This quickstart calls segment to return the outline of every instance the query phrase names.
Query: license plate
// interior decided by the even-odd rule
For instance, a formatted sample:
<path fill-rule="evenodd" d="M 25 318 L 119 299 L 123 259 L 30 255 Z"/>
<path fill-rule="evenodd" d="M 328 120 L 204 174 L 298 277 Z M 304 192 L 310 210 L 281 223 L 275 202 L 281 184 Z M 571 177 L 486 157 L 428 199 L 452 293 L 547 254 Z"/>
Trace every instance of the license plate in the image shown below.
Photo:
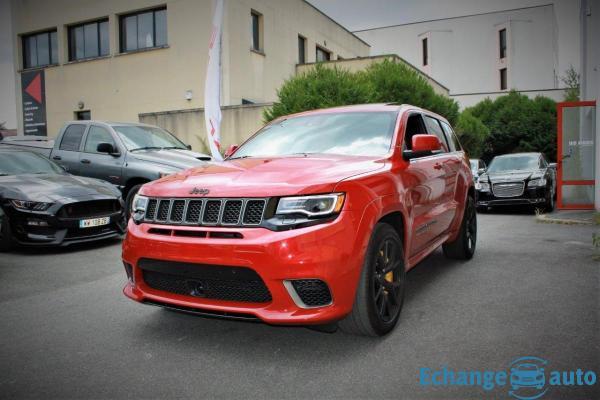
<path fill-rule="evenodd" d="M 103 218 L 99 218 L 80 220 L 79 222 L 79 226 L 80 228 L 84 228 L 95 227 L 109 224 L 110 222 L 110 217 L 101 217 Z"/>

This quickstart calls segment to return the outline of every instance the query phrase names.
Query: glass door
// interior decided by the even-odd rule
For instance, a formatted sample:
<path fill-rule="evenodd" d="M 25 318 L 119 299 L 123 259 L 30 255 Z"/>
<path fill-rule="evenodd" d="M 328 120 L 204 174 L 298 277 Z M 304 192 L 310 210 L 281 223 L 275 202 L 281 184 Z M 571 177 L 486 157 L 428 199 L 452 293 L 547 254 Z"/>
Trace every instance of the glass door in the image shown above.
<path fill-rule="evenodd" d="M 585 101 L 583 102 L 566 102 L 557 104 L 558 127 L 558 152 L 557 156 L 558 170 L 558 185 L 557 204 L 559 209 L 594 209 L 595 149 L 595 101 Z"/>

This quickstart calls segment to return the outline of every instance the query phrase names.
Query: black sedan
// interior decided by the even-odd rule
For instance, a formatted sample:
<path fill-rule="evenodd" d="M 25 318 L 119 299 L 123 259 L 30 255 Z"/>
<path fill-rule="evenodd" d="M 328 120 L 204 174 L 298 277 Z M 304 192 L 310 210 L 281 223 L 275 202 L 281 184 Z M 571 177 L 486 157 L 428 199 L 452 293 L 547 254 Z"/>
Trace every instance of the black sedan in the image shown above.
<path fill-rule="evenodd" d="M 15 244 L 29 245 L 60 246 L 121 236 L 125 230 L 124 208 L 119 189 L 110 184 L 97 179 L 74 176 L 67 173 L 59 166 L 43 156 L 33 152 L 10 149 L 0 151 L 0 251 L 9 249 Z"/>
<path fill-rule="evenodd" d="M 479 210 L 485 210 L 495 206 L 518 205 L 531 205 L 537 208 L 542 208 L 546 211 L 553 211 L 556 192 L 556 181 L 555 164 L 548 163 L 543 153 L 516 153 L 494 157 L 488 168 L 480 177 L 476 185 L 477 193 L 477 206 Z"/>

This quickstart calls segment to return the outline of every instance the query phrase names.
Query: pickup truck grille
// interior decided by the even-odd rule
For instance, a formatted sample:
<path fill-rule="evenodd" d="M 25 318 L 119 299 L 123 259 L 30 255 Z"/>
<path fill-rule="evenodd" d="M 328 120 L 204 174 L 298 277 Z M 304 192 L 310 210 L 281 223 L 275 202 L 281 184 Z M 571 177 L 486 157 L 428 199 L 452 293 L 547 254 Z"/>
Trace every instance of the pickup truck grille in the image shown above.
<path fill-rule="evenodd" d="M 511 183 L 497 183 L 493 184 L 493 194 L 497 197 L 501 197 L 505 198 L 510 197 L 517 197 L 522 195 L 524 191 L 524 182 L 515 182 Z"/>
<path fill-rule="evenodd" d="M 257 226 L 261 224 L 267 201 L 266 199 L 221 198 L 217 199 L 213 198 L 201 199 L 194 198 L 190 199 L 174 198 L 149 198 L 144 221 L 148 222 L 172 225 L 215 226 Z"/>

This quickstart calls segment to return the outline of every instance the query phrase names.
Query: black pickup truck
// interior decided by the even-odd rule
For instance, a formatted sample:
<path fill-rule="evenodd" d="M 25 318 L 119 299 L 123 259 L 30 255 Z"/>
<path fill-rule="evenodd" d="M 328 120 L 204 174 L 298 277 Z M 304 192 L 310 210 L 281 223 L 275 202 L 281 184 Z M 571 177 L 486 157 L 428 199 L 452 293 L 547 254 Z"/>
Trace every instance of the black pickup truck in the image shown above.
<path fill-rule="evenodd" d="M 172 174 L 181 170 L 201 165 L 210 160 L 210 156 L 192 151 L 190 147 L 165 130 L 155 126 L 136 123 L 126 123 L 95 121 L 73 121 L 65 124 L 55 140 L 32 136 L 23 136 L 9 137 L 0 142 L 0 146 L 22 148 L 42 154 L 59 164 L 71 174 L 101 179 L 118 186 L 122 191 L 128 211 L 135 194 L 144 183 Z"/>

